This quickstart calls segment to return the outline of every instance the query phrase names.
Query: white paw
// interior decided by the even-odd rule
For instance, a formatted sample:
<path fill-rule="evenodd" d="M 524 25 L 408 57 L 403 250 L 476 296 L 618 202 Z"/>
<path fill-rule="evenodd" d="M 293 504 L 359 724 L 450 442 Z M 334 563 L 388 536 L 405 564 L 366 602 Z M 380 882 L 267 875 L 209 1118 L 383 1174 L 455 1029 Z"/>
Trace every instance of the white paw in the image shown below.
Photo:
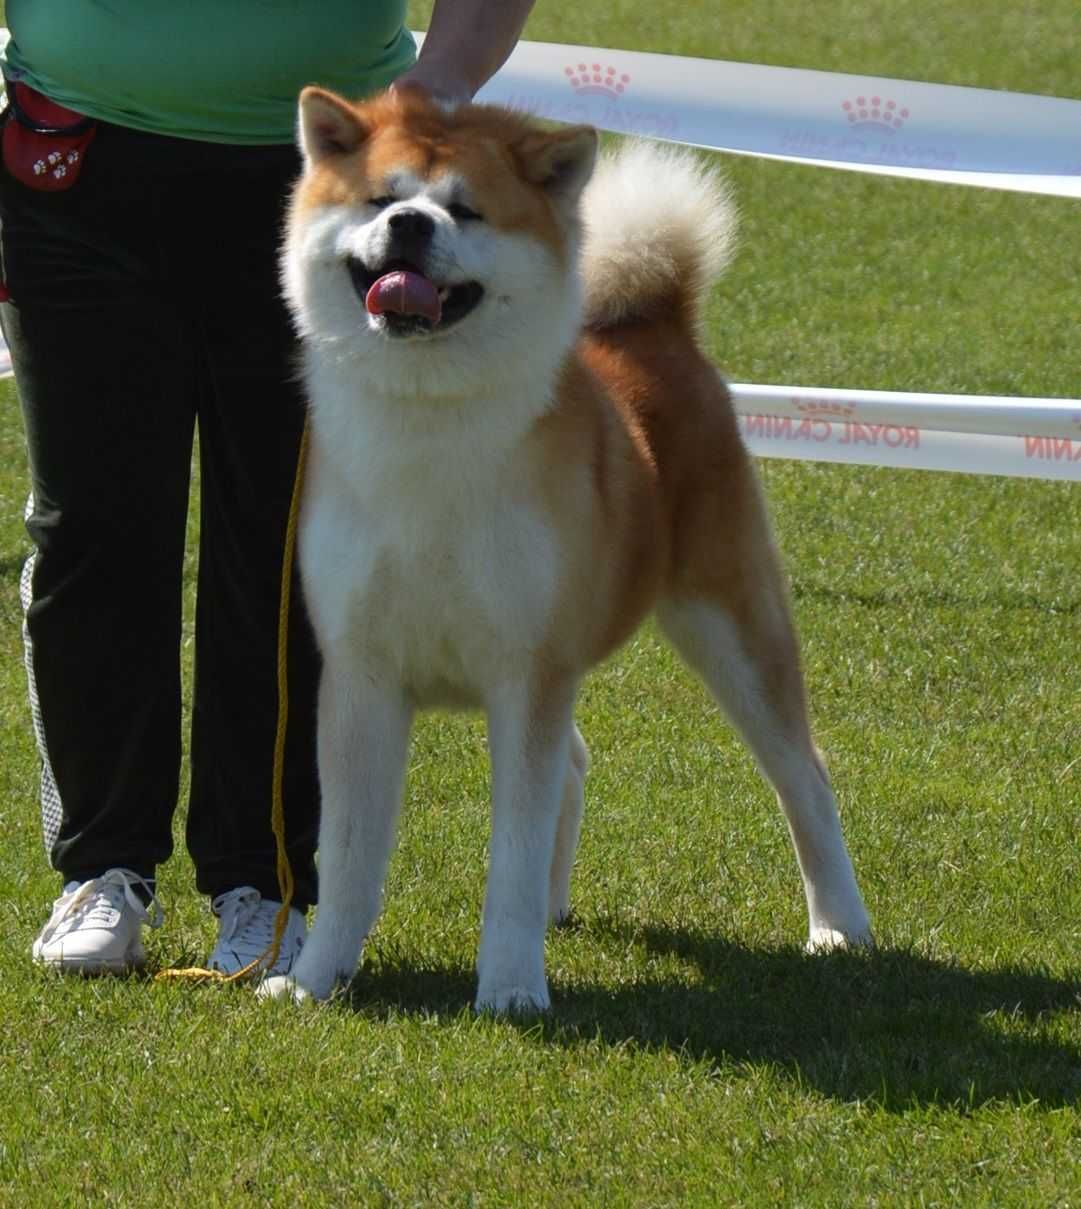
<path fill-rule="evenodd" d="M 259 999 L 279 999 L 290 998 L 296 1003 L 303 1003 L 311 998 L 309 992 L 298 984 L 292 975 L 276 975 L 263 979 L 259 984 L 255 993 Z"/>
<path fill-rule="evenodd" d="M 845 949 L 874 948 L 874 940 L 869 928 L 863 928 L 850 934 L 828 927 L 813 927 L 805 947 L 807 953 L 822 953 Z"/>
<path fill-rule="evenodd" d="M 474 1006 L 477 1013 L 500 1015 L 530 1015 L 550 1010 L 550 1000 L 546 985 L 542 984 L 538 987 L 517 985 L 497 987 L 483 987 L 479 989 Z"/>

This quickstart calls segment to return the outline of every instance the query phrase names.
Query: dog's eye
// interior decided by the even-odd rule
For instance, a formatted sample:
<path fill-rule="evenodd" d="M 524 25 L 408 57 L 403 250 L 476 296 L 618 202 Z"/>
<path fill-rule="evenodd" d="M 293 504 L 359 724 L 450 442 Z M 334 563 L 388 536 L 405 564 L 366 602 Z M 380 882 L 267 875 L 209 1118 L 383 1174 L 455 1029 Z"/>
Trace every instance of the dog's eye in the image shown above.
<path fill-rule="evenodd" d="M 381 210 L 394 203 L 394 198 L 390 196 L 381 196 L 369 199 L 368 204 L 376 208 Z"/>
<path fill-rule="evenodd" d="M 482 221 L 484 216 L 462 203 L 451 203 L 447 208 L 447 212 L 458 222 Z"/>

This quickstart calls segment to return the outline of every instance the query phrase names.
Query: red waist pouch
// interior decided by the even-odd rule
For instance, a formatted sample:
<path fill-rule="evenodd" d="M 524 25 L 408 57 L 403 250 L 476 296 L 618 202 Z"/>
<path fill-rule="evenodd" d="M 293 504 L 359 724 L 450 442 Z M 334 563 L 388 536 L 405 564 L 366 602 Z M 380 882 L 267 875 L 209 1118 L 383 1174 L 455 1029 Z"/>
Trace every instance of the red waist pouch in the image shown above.
<path fill-rule="evenodd" d="M 3 128 L 1 145 L 4 165 L 11 176 L 29 188 L 49 192 L 66 190 L 76 183 L 81 170 L 86 150 L 96 133 L 95 120 L 61 105 L 22 83 L 8 81 L 7 88 L 9 108 Z"/>

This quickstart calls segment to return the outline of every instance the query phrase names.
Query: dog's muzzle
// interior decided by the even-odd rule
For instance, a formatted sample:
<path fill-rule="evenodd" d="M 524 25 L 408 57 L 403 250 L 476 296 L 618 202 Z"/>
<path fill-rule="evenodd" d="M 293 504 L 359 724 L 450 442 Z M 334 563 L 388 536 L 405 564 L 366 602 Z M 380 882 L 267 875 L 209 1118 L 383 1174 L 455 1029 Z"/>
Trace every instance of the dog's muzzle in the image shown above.
<path fill-rule="evenodd" d="M 353 286 L 369 314 L 383 318 L 388 334 L 395 336 L 423 336 L 444 330 L 470 313 L 480 302 L 485 292 L 479 282 L 448 284 L 439 282 L 425 271 L 435 230 L 434 219 L 420 210 L 402 209 L 390 215 L 387 221 L 390 234 L 387 258 L 378 266 L 370 267 L 357 258 L 349 258 L 348 267 Z"/>

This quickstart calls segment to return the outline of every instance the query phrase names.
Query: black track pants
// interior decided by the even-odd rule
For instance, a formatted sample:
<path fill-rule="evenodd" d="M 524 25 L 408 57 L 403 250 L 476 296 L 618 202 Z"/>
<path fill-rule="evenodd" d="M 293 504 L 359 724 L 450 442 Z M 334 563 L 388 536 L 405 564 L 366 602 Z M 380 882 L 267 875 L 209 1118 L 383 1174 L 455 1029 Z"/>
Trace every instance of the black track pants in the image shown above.
<path fill-rule="evenodd" d="M 279 294 L 276 263 L 283 203 L 299 165 L 292 147 L 239 148 L 149 136 L 102 124 L 86 154 L 81 177 L 70 191 L 45 195 L 4 176 L 0 186 L 4 273 L 11 300 L 2 306 L 3 328 L 12 350 L 28 441 L 32 490 L 27 526 L 35 548 L 23 578 L 30 688 L 43 764 L 43 820 L 52 862 L 66 879 L 85 879 L 120 865 L 149 876 L 171 853 L 171 821 L 179 794 L 181 586 L 193 435 L 198 423 L 202 487 L 188 841 L 201 890 L 213 895 L 247 883 L 278 899 L 270 800 L 276 716 L 277 631 L 283 542 L 302 423 L 302 405 L 294 378 L 294 342 Z M 296 590 L 290 633 L 290 717 L 284 807 L 299 907 L 314 901 L 317 810 L 314 710 L 317 671 L 313 640 Z"/>

